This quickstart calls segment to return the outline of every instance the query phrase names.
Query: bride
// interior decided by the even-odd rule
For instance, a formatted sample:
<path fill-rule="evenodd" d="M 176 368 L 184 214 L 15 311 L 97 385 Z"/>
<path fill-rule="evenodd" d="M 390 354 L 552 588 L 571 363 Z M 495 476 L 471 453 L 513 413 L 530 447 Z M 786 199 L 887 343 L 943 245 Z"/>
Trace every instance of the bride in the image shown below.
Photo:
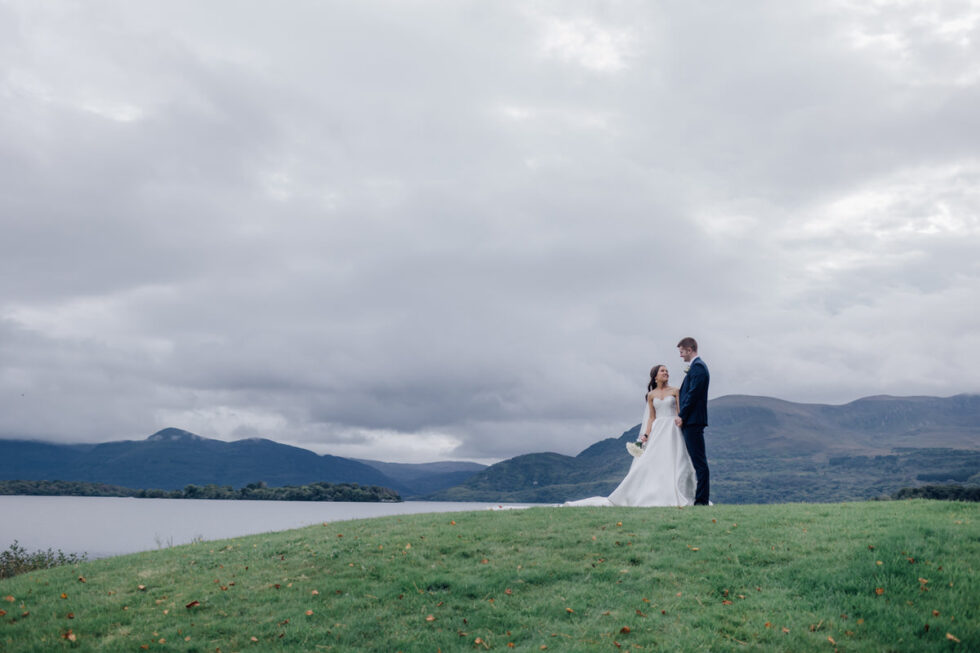
<path fill-rule="evenodd" d="M 642 454 L 634 459 L 627 475 L 615 490 L 607 497 L 591 497 L 575 501 L 566 502 L 564 506 L 693 506 L 696 486 L 696 476 L 680 428 L 676 426 L 674 420 L 678 411 L 678 389 L 668 385 L 669 373 L 665 365 L 656 365 L 651 369 L 645 410 L 640 432 L 640 440 L 645 442 Z"/>

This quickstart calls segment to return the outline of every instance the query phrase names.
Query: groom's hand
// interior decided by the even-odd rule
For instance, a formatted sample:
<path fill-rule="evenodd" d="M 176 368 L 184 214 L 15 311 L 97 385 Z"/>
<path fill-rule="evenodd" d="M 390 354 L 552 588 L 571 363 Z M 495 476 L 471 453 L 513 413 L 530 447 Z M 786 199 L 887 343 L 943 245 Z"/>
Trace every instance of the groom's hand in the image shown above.
<path fill-rule="evenodd" d="M 675 424 L 679 427 L 681 427 L 683 423 L 683 421 L 680 416 L 676 417 L 675 418 Z"/>

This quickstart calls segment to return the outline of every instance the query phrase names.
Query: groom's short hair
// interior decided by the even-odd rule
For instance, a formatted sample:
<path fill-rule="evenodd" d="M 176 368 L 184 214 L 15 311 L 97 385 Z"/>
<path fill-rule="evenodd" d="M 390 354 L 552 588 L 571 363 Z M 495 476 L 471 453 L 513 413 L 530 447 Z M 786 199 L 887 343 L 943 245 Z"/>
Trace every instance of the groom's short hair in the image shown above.
<path fill-rule="evenodd" d="M 694 338 L 686 337 L 681 339 L 677 345 L 678 348 L 682 348 L 681 347 L 690 349 L 695 352 L 699 351 L 697 342 Z"/>

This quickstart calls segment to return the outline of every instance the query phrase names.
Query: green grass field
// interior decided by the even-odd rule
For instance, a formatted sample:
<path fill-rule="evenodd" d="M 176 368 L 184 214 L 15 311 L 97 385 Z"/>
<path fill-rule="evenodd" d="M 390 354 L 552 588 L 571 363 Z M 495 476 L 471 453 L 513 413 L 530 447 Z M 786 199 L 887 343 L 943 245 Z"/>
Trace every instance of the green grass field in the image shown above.
<path fill-rule="evenodd" d="M 733 505 L 702 508 L 557 508 L 429 514 L 332 523 L 291 531 L 195 544 L 35 572 L 0 581 L 0 651 L 325 651 L 470 651 L 475 650 L 572 651 L 633 650 L 704 651 L 980 651 L 980 505 L 920 500 L 840 504 Z"/>

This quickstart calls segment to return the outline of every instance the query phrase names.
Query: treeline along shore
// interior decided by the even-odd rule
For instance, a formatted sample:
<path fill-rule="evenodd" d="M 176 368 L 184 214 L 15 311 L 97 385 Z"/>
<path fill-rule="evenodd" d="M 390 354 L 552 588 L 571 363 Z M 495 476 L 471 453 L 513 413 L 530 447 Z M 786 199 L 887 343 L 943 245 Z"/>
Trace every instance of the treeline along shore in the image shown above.
<path fill-rule="evenodd" d="M 73 481 L 63 481 L 5 480 L 0 482 L 0 495 L 118 497 L 183 499 L 248 500 L 366 502 L 401 502 L 401 497 L 396 491 L 380 486 L 365 486 L 354 483 L 334 483 L 321 482 L 298 486 L 269 487 L 262 481 L 249 484 L 236 490 L 232 486 L 211 484 L 200 486 L 191 484 L 176 490 L 148 489 L 135 489 L 100 483 Z"/>

